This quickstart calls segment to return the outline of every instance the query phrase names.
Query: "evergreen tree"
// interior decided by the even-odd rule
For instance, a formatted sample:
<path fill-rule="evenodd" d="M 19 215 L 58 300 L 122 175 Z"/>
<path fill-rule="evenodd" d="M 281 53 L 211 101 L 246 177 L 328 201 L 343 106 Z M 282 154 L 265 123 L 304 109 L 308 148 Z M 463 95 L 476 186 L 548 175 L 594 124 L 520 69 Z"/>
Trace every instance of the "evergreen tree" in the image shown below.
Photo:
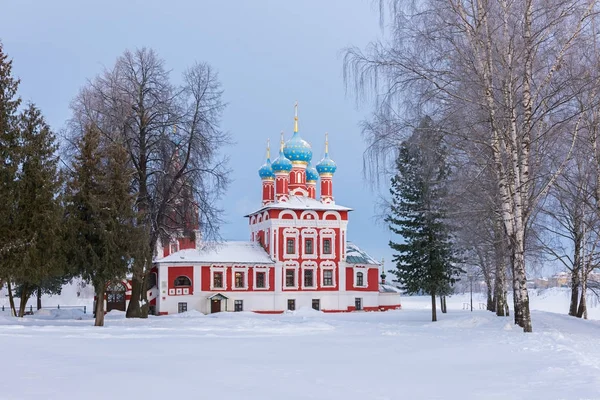
<path fill-rule="evenodd" d="M 28 244 L 14 251 L 15 256 L 11 270 L 11 277 L 20 287 L 21 305 L 18 316 L 23 316 L 28 298 L 45 281 L 54 277 L 66 275 L 66 264 L 62 256 L 63 218 L 63 210 L 60 197 L 61 181 L 58 169 L 57 147 L 54 135 L 44 120 L 40 111 L 31 103 L 20 115 L 18 123 L 20 154 L 19 166 L 16 176 L 16 191 L 14 223 L 12 229 L 18 240 Z"/>
<path fill-rule="evenodd" d="M 104 326 L 104 298 L 106 286 L 110 281 L 123 279 L 141 247 L 140 242 L 145 242 L 136 225 L 135 198 L 131 191 L 132 171 L 128 166 L 128 156 L 123 146 L 113 143 L 103 144 L 98 130 L 88 126 L 77 144 L 77 149 L 67 187 L 67 200 L 68 226 L 72 236 L 69 254 L 69 260 L 79 266 L 82 278 L 93 284 L 97 298 L 95 313 L 95 326 Z"/>
<path fill-rule="evenodd" d="M 455 264 L 454 252 L 452 248 L 450 231 L 446 221 L 446 188 L 449 169 L 446 160 L 445 151 L 440 133 L 434 128 L 430 118 L 425 118 L 409 139 L 401 143 L 396 163 L 397 173 L 392 179 L 390 192 L 392 196 L 390 213 L 386 219 L 391 231 L 403 238 L 402 242 L 390 242 L 390 246 L 396 253 L 393 259 L 397 267 L 395 273 L 399 281 L 410 294 L 425 292 L 431 296 L 432 306 L 432 321 L 437 321 L 435 296 L 449 294 L 450 285 L 455 282 L 457 275 L 462 271 Z"/>
<path fill-rule="evenodd" d="M 16 176 L 18 168 L 19 157 L 18 131 L 17 127 L 18 119 L 18 108 L 21 101 L 17 94 L 19 81 L 11 76 L 12 62 L 3 51 L 2 43 L 0 41 L 0 281 L 6 282 L 10 288 L 10 271 L 11 259 L 15 249 L 23 244 L 18 241 L 12 226 L 15 218 L 15 208 Z M 12 305 L 12 291 L 10 291 L 10 299 Z"/>

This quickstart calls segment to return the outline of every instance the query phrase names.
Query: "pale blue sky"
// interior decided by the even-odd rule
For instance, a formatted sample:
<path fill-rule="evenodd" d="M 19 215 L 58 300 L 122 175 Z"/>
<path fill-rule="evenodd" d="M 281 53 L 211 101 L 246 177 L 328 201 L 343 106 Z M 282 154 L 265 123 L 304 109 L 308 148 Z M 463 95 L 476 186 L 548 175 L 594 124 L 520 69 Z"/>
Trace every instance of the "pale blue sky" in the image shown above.
<path fill-rule="evenodd" d="M 313 145 L 313 160 L 319 161 L 323 154 L 324 132 L 329 131 L 330 154 L 339 166 L 334 178 L 334 195 L 337 203 L 355 209 L 350 215 L 349 238 L 378 259 L 385 256 L 388 269 L 391 253 L 387 244 L 390 236 L 386 228 L 374 220 L 376 198 L 362 178 L 362 154 L 365 146 L 358 125 L 370 109 L 366 106 L 357 108 L 354 96 L 346 94 L 342 77 L 341 49 L 352 44 L 362 47 L 380 35 L 378 14 L 371 0 L 311 0 L 293 1 L 271 0 L 237 1 L 126 1 L 106 0 L 101 2 L 75 1 L 0 0 L 0 37 L 9 56 L 14 59 L 14 74 L 22 79 L 20 93 L 24 99 L 37 103 L 54 129 L 60 131 L 69 117 L 69 103 L 83 84 L 108 66 L 126 49 L 146 46 L 157 50 L 177 79 L 182 70 L 197 60 L 209 62 L 219 72 L 228 105 L 221 125 L 237 142 L 224 150 L 230 155 L 233 182 L 223 202 L 228 223 L 221 229 L 225 239 L 248 240 L 247 220 L 242 215 L 259 207 L 261 191 L 257 170 L 263 162 L 266 138 L 277 144 L 280 130 L 284 130 L 288 139 L 293 129 L 293 103 L 299 100 L 300 134 Z"/>

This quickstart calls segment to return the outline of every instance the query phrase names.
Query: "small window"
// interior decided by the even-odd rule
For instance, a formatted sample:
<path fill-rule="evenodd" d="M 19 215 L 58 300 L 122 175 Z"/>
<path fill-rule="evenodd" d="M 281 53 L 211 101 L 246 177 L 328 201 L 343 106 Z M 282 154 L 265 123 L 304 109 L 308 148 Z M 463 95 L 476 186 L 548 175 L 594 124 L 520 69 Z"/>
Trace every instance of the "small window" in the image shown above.
<path fill-rule="evenodd" d="M 319 311 L 320 309 L 320 299 L 312 299 L 312 308 L 315 310 Z"/>
<path fill-rule="evenodd" d="M 333 271 L 331 270 L 324 270 L 323 273 L 323 286 L 333 286 Z"/>
<path fill-rule="evenodd" d="M 306 269 L 308 270 L 304 270 L 304 286 L 307 287 L 313 287 L 314 285 L 314 271 L 311 269 Z"/>
<path fill-rule="evenodd" d="M 358 272 L 356 275 L 356 286 L 362 287 L 363 285 L 364 287 L 364 277 L 363 272 Z"/>
<path fill-rule="evenodd" d="M 235 272 L 235 287 L 238 288 L 244 288 L 245 286 L 244 272 L 243 272 L 237 271 L 239 272 Z"/>
<path fill-rule="evenodd" d="M 243 311 L 243 300 L 234 300 L 234 310 L 235 312 L 239 312 Z"/>
<path fill-rule="evenodd" d="M 295 287 L 295 270 L 293 269 L 286 269 L 286 287 Z"/>
<path fill-rule="evenodd" d="M 187 311 L 187 303 L 185 302 L 179 302 L 178 305 L 178 313 L 188 312 Z"/>
<path fill-rule="evenodd" d="M 363 309 L 362 304 L 362 298 L 355 298 L 355 308 L 358 312 L 359 311 Z"/>
<path fill-rule="evenodd" d="M 190 287 L 191 285 L 191 280 L 186 276 L 180 276 L 175 279 L 174 284 L 175 287 Z"/>
<path fill-rule="evenodd" d="M 305 254 L 314 254 L 313 241 L 313 239 L 312 238 L 308 238 L 306 239 L 305 240 Z"/>
<path fill-rule="evenodd" d="M 295 254 L 295 239 L 287 239 L 286 244 L 287 255 L 288 254 Z"/>
<path fill-rule="evenodd" d="M 171 254 L 175 253 L 179 251 L 179 243 L 177 241 L 170 243 L 170 254 Z"/>
<path fill-rule="evenodd" d="M 214 272 L 213 277 L 213 287 L 216 288 L 223 288 L 223 273 L 221 272 Z"/>
<path fill-rule="evenodd" d="M 331 243 L 331 239 L 327 238 L 325 239 L 323 239 L 323 254 L 332 254 Z"/>
<path fill-rule="evenodd" d="M 290 311 L 294 311 L 296 307 L 295 306 L 295 299 L 288 299 L 287 302 L 287 309 Z"/>
<path fill-rule="evenodd" d="M 265 288 L 266 286 L 266 273 L 264 272 L 257 272 L 256 275 L 256 288 Z"/>

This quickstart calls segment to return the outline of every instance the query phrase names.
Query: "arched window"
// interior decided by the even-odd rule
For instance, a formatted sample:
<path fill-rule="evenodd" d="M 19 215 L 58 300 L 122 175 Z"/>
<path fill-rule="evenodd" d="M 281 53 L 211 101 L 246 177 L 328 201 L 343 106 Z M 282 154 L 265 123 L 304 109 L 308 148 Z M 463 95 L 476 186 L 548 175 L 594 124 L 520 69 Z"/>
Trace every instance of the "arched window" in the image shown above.
<path fill-rule="evenodd" d="M 191 280 L 186 276 L 180 276 L 175 279 L 174 284 L 175 287 L 190 287 L 191 285 Z"/>
<path fill-rule="evenodd" d="M 358 272 L 356 275 L 356 286 L 364 286 L 364 276 L 362 272 Z"/>

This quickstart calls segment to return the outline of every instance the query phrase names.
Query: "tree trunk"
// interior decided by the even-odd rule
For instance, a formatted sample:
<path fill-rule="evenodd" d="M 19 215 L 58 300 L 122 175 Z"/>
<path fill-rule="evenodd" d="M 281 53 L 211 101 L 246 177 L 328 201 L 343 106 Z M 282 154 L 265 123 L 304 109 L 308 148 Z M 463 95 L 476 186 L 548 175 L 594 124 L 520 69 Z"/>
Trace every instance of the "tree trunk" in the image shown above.
<path fill-rule="evenodd" d="M 584 317 L 587 320 L 587 306 L 586 302 L 587 282 L 587 275 L 585 272 L 588 268 L 584 266 L 581 270 L 582 271 L 581 280 L 581 285 L 582 287 L 579 305 L 576 316 L 580 318 Z"/>
<path fill-rule="evenodd" d="M 42 302 L 41 298 L 42 294 L 42 291 L 40 286 L 38 286 L 36 291 L 37 303 L 37 310 L 40 310 L 42 307 Z"/>
<path fill-rule="evenodd" d="M 17 316 L 17 314 L 14 299 L 11 283 L 9 280 L 7 283 L 8 292 L 9 296 L 9 302 L 11 310 L 11 314 L 13 317 Z"/>
<path fill-rule="evenodd" d="M 531 316 L 530 312 L 528 290 L 527 292 L 526 281 L 525 262 L 523 249 L 519 244 L 518 249 L 515 255 L 514 272 L 513 280 L 515 283 L 515 287 L 518 293 L 514 293 L 515 301 L 515 321 L 519 326 L 523 328 L 524 332 L 532 332 Z M 516 305 L 519 304 L 519 313 L 517 316 L 517 310 Z M 523 242 L 518 243 L 523 245 Z"/>
<path fill-rule="evenodd" d="M 141 310 L 140 303 L 143 278 L 139 276 L 139 272 L 134 271 L 134 274 L 131 281 L 132 291 L 131 298 L 127 308 L 126 314 L 126 318 L 141 318 Z"/>
<path fill-rule="evenodd" d="M 104 326 L 104 319 L 105 315 L 104 308 L 104 303 L 106 286 L 106 282 L 103 282 L 95 288 L 96 294 L 95 319 L 94 326 Z"/>
<path fill-rule="evenodd" d="M 432 322 L 436 322 L 437 320 L 436 300 L 436 298 L 435 293 L 432 293 L 431 295 L 432 307 Z"/>
<path fill-rule="evenodd" d="M 27 284 L 23 284 L 21 289 L 20 306 L 18 316 L 20 318 L 24 317 L 27 303 L 29 298 L 28 288 Z"/>
<path fill-rule="evenodd" d="M 497 316 L 506 316 L 505 309 L 507 305 L 506 286 L 506 264 L 504 255 L 501 248 L 502 244 L 501 242 L 495 244 L 496 250 L 496 265 L 494 289 L 494 306 Z M 501 234 L 496 234 L 496 241 L 503 241 Z"/>

